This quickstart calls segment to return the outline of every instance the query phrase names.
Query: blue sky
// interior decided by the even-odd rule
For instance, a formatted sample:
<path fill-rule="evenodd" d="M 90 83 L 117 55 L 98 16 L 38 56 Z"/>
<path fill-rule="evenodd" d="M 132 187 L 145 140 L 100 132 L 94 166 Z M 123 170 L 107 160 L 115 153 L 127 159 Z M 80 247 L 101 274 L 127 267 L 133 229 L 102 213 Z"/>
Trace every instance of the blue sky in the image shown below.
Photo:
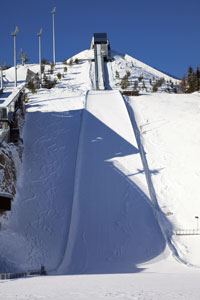
<path fill-rule="evenodd" d="M 146 1 L 148 0 L 98 0 L 73 1 L 61 0 L 8 0 L 1 2 L 0 35 L 1 33 L 0 62 L 6 61 L 7 64 L 13 65 L 13 40 L 11 33 L 18 24 L 20 31 L 17 37 L 17 53 L 21 49 L 29 56 L 32 62 L 38 62 L 38 39 L 37 34 L 41 28 L 43 28 L 42 43 L 42 57 L 47 58 L 52 62 L 52 21 L 51 10 L 56 7 L 55 23 L 56 39 L 56 60 L 60 61 L 90 47 L 91 38 L 94 32 L 107 32 L 111 44 L 111 48 L 122 53 L 126 53 L 152 66 L 178 77 L 182 77 L 187 71 L 189 65 L 195 68 L 200 64 L 200 19 L 199 15 L 200 7 L 200 0 L 170 0 L 166 1 L 156 0 Z"/>

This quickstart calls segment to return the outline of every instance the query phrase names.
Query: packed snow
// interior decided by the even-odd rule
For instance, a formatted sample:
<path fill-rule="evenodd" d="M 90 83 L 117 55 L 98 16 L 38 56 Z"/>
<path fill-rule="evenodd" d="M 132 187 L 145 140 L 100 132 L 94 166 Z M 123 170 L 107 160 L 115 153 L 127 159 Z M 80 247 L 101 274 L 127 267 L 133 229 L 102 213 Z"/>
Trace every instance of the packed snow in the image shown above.
<path fill-rule="evenodd" d="M 173 226 L 174 232 L 172 239 L 180 256 L 187 262 L 200 267 L 200 259 L 198 251 L 200 247 L 200 235 L 177 236 L 175 234 L 177 230 L 199 230 L 198 220 L 194 217 L 200 215 L 199 197 L 200 193 L 199 181 L 200 179 L 200 167 L 199 152 L 200 138 L 199 140 L 200 125 L 199 121 L 200 115 L 200 93 L 190 95 L 156 94 L 148 95 L 144 95 L 137 98 L 130 98 L 130 102 L 136 114 L 137 123 L 140 130 L 144 147 L 150 170 L 152 170 L 152 179 L 160 207 L 165 215 Z"/>
<path fill-rule="evenodd" d="M 178 229 L 198 229 L 195 216 L 199 216 L 198 196 L 200 191 L 199 182 L 199 133 L 200 94 L 185 95 L 162 93 L 144 93 L 138 97 L 129 97 L 124 100 L 119 91 L 119 82 L 115 75 L 117 69 L 121 79 L 127 70 L 131 68 L 131 77 L 136 78 L 142 74 L 147 83 L 153 77 L 164 77 L 175 84 L 176 80 L 129 57 L 113 53 L 113 62 L 108 62 L 108 73 L 109 85 L 114 91 L 93 91 L 94 69 L 91 50 L 86 50 L 74 56 L 80 60 L 78 64 L 67 65 L 68 71 L 64 74 L 64 63 L 57 64 L 53 76 L 60 72 L 64 75 L 52 90 L 40 89 L 37 94 L 28 94 L 29 100 L 26 111 L 26 119 L 23 132 L 24 148 L 22 165 L 17 184 L 17 193 L 10 212 L 0 231 L 0 272 L 16 272 L 39 269 L 43 264 L 50 276 L 4 281 L 0 281 L 0 298 L 5 299 L 117 299 L 190 299 L 199 299 L 199 251 L 200 235 L 181 236 L 175 235 Z M 147 174 L 155 191 L 158 209 L 152 201 L 151 192 L 147 183 Z M 19 79 L 24 82 L 28 66 L 19 68 Z M 9 69 L 6 74 L 9 82 L 13 81 L 13 69 Z M 143 147 L 147 165 L 141 160 L 141 149 L 139 145 Z M 38 65 L 31 65 L 32 70 L 37 71 Z M 140 145 L 136 136 L 140 130 Z"/>

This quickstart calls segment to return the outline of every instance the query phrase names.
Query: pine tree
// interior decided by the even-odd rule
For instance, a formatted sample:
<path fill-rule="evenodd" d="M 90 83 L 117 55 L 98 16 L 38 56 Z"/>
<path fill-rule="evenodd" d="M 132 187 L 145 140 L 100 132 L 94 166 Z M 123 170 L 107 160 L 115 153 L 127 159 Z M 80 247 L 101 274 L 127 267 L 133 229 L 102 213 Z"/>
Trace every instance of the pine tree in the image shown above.
<path fill-rule="evenodd" d="M 191 65 L 188 69 L 188 74 L 183 77 L 181 81 L 179 86 L 181 91 L 184 93 L 192 93 L 200 90 L 200 69 L 198 66 L 195 73 L 192 68 Z"/>
<path fill-rule="evenodd" d="M 182 78 L 179 86 L 182 93 L 186 93 L 187 89 L 187 82 L 186 75 L 184 75 L 183 78 Z"/>
<path fill-rule="evenodd" d="M 196 82 L 195 77 L 196 77 L 193 71 L 193 68 L 191 66 L 188 68 L 187 83 L 188 87 L 186 92 L 189 93 L 193 93 L 195 90 L 195 80 Z"/>
<path fill-rule="evenodd" d="M 41 60 L 42 64 L 47 65 L 49 64 L 49 60 L 45 58 L 42 58 L 42 62 Z"/>
<path fill-rule="evenodd" d="M 118 79 L 119 79 L 119 72 L 117 70 L 115 73 L 115 78 Z"/>
<path fill-rule="evenodd" d="M 134 81 L 134 91 L 138 90 L 138 81 Z"/>
<path fill-rule="evenodd" d="M 62 76 L 60 72 L 57 73 L 57 78 L 60 80 Z"/>
<path fill-rule="evenodd" d="M 128 78 L 127 74 L 122 78 L 121 83 L 121 87 L 123 90 L 127 89 L 129 85 Z"/>
<path fill-rule="evenodd" d="M 141 74 L 138 78 L 138 81 L 141 82 L 144 78 Z"/>
<path fill-rule="evenodd" d="M 55 68 L 55 64 L 54 63 L 50 63 L 52 64 L 49 66 L 51 66 L 50 73 L 51 74 L 53 74 Z"/>
<path fill-rule="evenodd" d="M 197 66 L 196 73 L 196 91 L 200 91 L 200 68 L 198 67 Z"/>
<path fill-rule="evenodd" d="M 73 59 L 70 59 L 69 64 L 71 67 L 73 64 Z"/>

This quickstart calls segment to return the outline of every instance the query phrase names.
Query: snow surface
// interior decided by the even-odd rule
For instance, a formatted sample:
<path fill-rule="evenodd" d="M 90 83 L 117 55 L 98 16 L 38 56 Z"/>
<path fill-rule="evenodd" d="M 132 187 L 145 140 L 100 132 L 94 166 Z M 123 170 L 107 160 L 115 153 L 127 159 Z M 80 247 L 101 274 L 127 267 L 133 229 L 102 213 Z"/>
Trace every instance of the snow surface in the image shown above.
<path fill-rule="evenodd" d="M 172 271 L 165 273 L 160 271 L 154 272 L 148 272 L 129 274 L 114 274 L 92 275 L 62 276 L 54 276 L 6 281 L 0 281 L 0 294 L 1 298 L 6 300 L 10 299 L 31 300 L 45 299 L 52 300 L 61 300 L 65 299 L 70 300 L 75 300 L 79 299 L 84 300 L 102 300 L 100 299 L 112 300 L 116 299 L 123 300 L 167 300 L 171 299 L 176 300 L 195 300 L 199 299 L 199 273 L 190 273 L 190 272 L 179 274 Z"/>
<path fill-rule="evenodd" d="M 75 179 L 73 206 L 70 229 L 64 261 L 58 271 L 62 273 L 73 274 L 131 272 L 138 269 L 136 264 L 149 260 L 162 252 L 165 247 L 165 242 L 162 236 L 158 225 L 153 214 L 145 184 L 145 178 L 141 161 L 131 123 L 121 95 L 118 91 L 108 91 L 102 92 L 92 91 L 87 95 L 86 109 L 84 110 L 80 137 Z M 137 232 L 142 232 L 141 236 Z"/>
<path fill-rule="evenodd" d="M 160 207 L 171 223 L 174 229 L 174 233 L 179 229 L 197 229 L 197 221 L 194 217 L 200 215 L 199 197 L 200 193 L 199 181 L 200 179 L 200 168 L 199 149 L 200 141 L 199 137 L 200 127 L 200 94 L 186 95 L 180 95 L 156 94 L 147 96 L 147 95 L 136 98 L 130 98 L 130 102 L 136 114 L 136 120 L 142 136 L 142 139 L 150 169 L 152 173 L 152 179 Z M 186 261 L 192 264 L 200 266 L 199 247 L 200 249 L 200 235 L 196 236 L 179 236 L 173 235 L 172 239 L 181 257 Z"/>
<path fill-rule="evenodd" d="M 117 299 L 199 299 L 199 269 L 187 266 L 175 260 L 162 232 L 169 229 L 165 227 L 168 222 L 174 230 L 196 227 L 194 216 L 199 215 L 198 194 L 199 164 L 198 151 L 199 147 L 199 94 L 190 95 L 148 94 L 127 99 L 133 108 L 148 163 L 152 181 L 160 208 L 160 213 L 165 213 L 165 223 L 154 210 L 145 178 L 145 174 L 131 121 L 124 101 L 118 91 L 86 92 L 93 88 L 94 68 L 92 61 L 84 61 L 79 64 L 68 68 L 68 72 L 55 88 L 48 90 L 41 89 L 37 94 L 29 95 L 25 125 L 23 133 L 24 147 L 22 168 L 17 187 L 17 194 L 7 221 L 0 232 L 0 272 L 26 271 L 30 269 L 38 269 L 43 264 L 52 276 L 5 281 L 0 281 L 0 299 L 6 299 Z M 182 260 L 199 267 L 199 236 L 173 236 L 171 240 Z M 109 85 L 118 89 L 114 71 L 121 63 L 121 56 L 108 64 Z M 89 59 L 92 51 L 88 50 L 80 54 L 82 58 Z M 64 64 L 57 64 L 54 76 L 59 72 L 63 72 Z M 150 72 L 148 67 L 140 66 L 143 74 Z M 123 59 L 123 65 L 130 64 L 129 60 Z M 10 69 L 10 80 L 14 80 Z M 62 273 L 66 276 L 54 276 Z M 122 78 L 124 70 L 119 74 Z"/>

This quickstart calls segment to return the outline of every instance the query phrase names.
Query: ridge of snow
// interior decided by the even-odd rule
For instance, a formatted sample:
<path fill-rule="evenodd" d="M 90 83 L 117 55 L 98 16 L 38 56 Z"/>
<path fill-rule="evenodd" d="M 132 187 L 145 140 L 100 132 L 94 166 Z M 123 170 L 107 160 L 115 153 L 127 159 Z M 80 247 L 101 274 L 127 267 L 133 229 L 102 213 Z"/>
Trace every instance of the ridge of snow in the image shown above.
<path fill-rule="evenodd" d="M 166 79 L 164 80 L 172 80 L 174 83 L 179 81 L 179 80 L 160 71 L 142 62 L 137 59 L 134 58 L 127 54 L 125 54 L 123 58 L 129 62 L 133 62 L 134 66 L 136 66 L 143 69 L 148 72 L 153 74 L 154 76 L 162 78 L 162 77 Z"/>

